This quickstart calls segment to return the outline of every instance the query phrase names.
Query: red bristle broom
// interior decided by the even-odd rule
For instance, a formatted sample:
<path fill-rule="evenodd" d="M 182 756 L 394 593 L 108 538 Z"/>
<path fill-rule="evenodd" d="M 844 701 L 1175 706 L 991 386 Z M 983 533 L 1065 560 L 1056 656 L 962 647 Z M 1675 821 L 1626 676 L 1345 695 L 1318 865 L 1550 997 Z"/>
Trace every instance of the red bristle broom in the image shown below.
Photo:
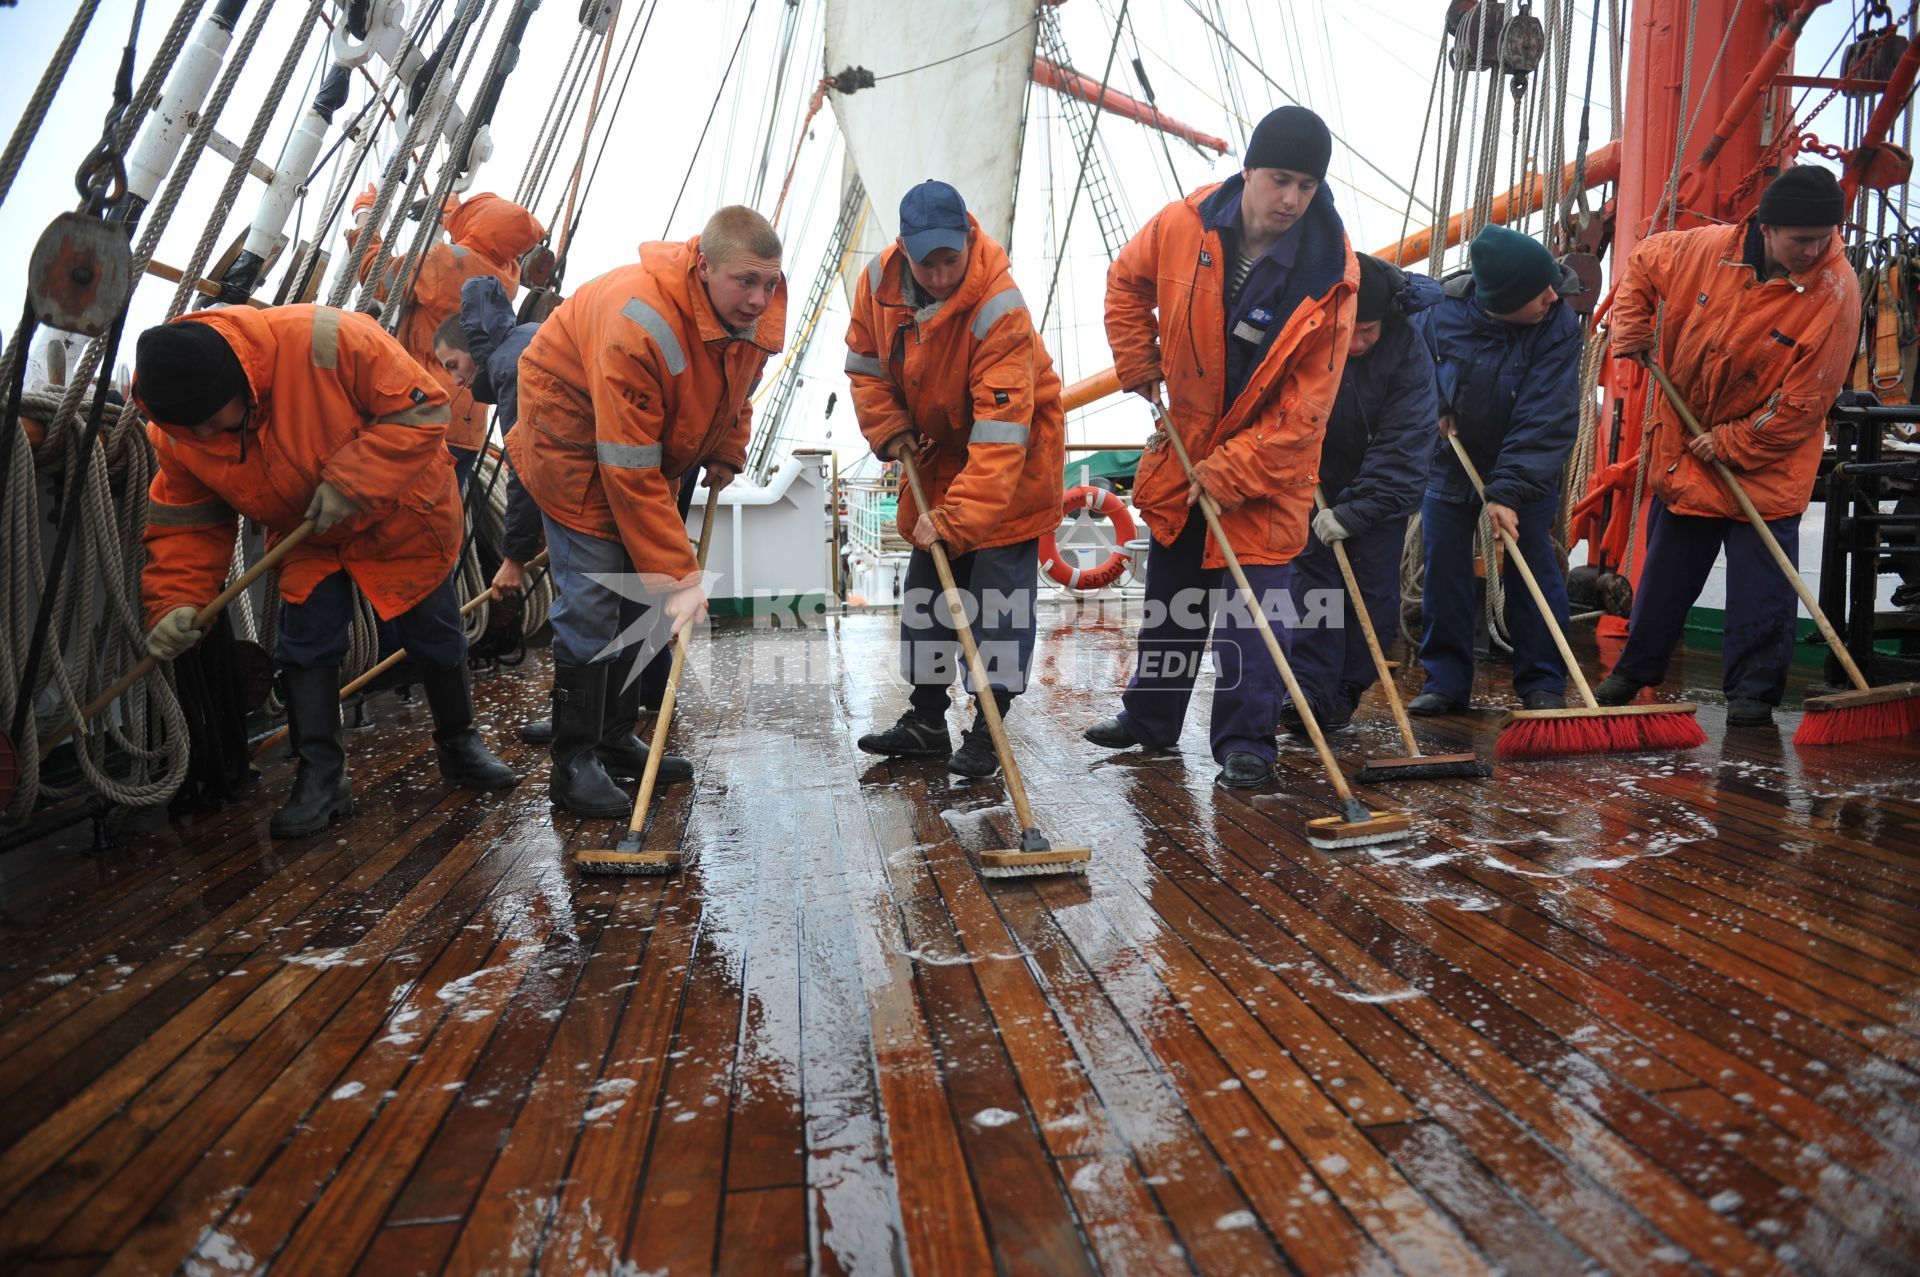
<path fill-rule="evenodd" d="M 1734 497 L 1794 589 L 1852 683 L 1854 690 L 1804 698 L 1805 714 L 1793 738 L 1796 746 L 1839 744 L 1868 739 L 1898 736 L 1920 731 L 1920 683 L 1910 682 L 1871 687 L 1814 597 L 1736 477 L 1716 458 L 1712 467 Z M 1706 433 L 1662 367 L 1648 355 L 1641 357 L 1692 436 L 1697 437 Z"/>
<path fill-rule="evenodd" d="M 1505 760 L 1581 754 L 1687 750 L 1705 744 L 1708 739 L 1694 718 L 1698 707 L 1689 703 L 1665 703 L 1607 707 L 1599 706 L 1568 642 L 1514 538 L 1502 529 L 1496 529 L 1555 642 L 1584 706 L 1549 710 L 1514 710 L 1507 715 L 1496 743 L 1496 756 Z M 1482 479 L 1456 435 L 1447 436 L 1454 452 L 1485 504 Z"/>

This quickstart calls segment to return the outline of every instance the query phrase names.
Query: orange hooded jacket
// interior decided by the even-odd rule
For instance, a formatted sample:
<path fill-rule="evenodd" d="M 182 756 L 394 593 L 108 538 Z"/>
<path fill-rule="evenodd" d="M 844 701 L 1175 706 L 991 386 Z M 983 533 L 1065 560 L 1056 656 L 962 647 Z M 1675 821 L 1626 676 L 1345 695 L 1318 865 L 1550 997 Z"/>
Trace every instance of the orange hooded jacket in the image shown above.
<path fill-rule="evenodd" d="M 209 324 L 228 342 L 247 376 L 253 407 L 241 430 L 204 440 L 171 423 L 150 422 L 148 430 L 159 464 L 148 494 L 143 602 L 150 626 L 178 606 L 202 607 L 218 592 L 231 564 L 238 514 L 265 526 L 270 544 L 302 523 L 316 485 L 326 479 L 361 509 L 358 515 L 295 546 L 279 569 L 279 590 L 288 601 L 303 602 L 320 582 L 343 567 L 383 618 L 398 616 L 425 598 L 449 576 L 462 542 L 463 519 L 446 444 L 447 398 L 398 344 L 368 316 L 310 304 L 258 310 L 243 307 L 197 312 L 174 322 Z"/>
<path fill-rule="evenodd" d="M 485 407 L 476 404 L 469 391 L 455 386 L 432 352 L 432 337 L 440 325 L 460 310 L 461 288 L 467 279 L 487 274 L 498 278 L 511 301 L 520 285 L 519 258 L 546 237 L 543 226 L 524 208 L 496 194 L 482 193 L 459 203 L 442 220 L 451 243 L 434 243 L 426 251 L 415 274 L 411 301 L 398 335 L 404 348 L 429 371 L 451 400 L 447 445 L 465 451 L 476 451 L 486 444 L 488 419 Z M 384 302 L 399 274 L 399 261 L 388 258 L 376 295 Z M 382 259 L 382 245 L 377 236 L 362 264 L 360 278 L 364 281 Z M 352 211 L 373 205 L 376 193 L 371 185 L 356 198 Z"/>
<path fill-rule="evenodd" d="M 1227 361 L 1225 305 L 1227 254 L 1219 233 L 1206 225 L 1201 208 L 1220 185 L 1215 183 L 1165 207 L 1128 243 L 1109 269 L 1105 320 L 1119 383 L 1130 389 L 1165 380 L 1169 418 L 1222 511 L 1221 527 L 1244 564 L 1288 563 L 1305 545 L 1326 422 L 1340 385 L 1357 306 L 1358 264 L 1329 202 L 1317 199 L 1307 211 L 1329 243 L 1337 231 L 1340 262 L 1303 244 L 1293 275 L 1319 270 L 1330 282 L 1315 295 L 1303 296 L 1272 338 L 1242 392 L 1231 405 L 1223 402 Z M 1188 483 L 1170 447 L 1149 447 L 1137 470 L 1133 498 L 1159 543 L 1172 545 L 1189 518 Z M 1210 568 L 1224 567 L 1224 558 L 1209 532 L 1203 563 Z"/>
<path fill-rule="evenodd" d="M 1630 256 L 1613 303 L 1610 323 L 1611 349 L 1617 357 L 1654 349 L 1655 305 L 1665 302 L 1656 356 L 1713 440 L 1715 453 L 1735 474 L 1762 515 L 1769 520 L 1800 514 L 1809 502 L 1824 442 L 1826 415 L 1844 383 L 1859 340 L 1861 306 L 1858 283 L 1837 234 L 1825 256 L 1804 274 L 1763 280 L 1747 258 L 1760 255 L 1757 226 L 1738 224 L 1660 233 L 1641 241 Z M 1687 451 L 1687 431 L 1663 395 L 1655 394 L 1649 461 L 1649 483 L 1670 509 L 1684 515 L 1743 518 L 1740 508 L 1712 468 Z"/>
<path fill-rule="evenodd" d="M 527 491 L 549 517 L 578 533 L 621 542 L 638 571 L 683 581 L 699 570 L 676 501 L 674 480 L 705 460 L 742 470 L 751 428 L 750 395 L 769 356 L 782 348 L 786 301 L 784 281 L 753 329 L 735 333 L 723 324 L 697 275 L 698 236 L 684 243 L 643 243 L 640 262 L 616 269 L 583 285 L 543 323 L 519 362 L 519 422 L 507 437 L 508 454 Z"/>
<path fill-rule="evenodd" d="M 858 283 L 848 334 L 846 369 L 861 430 L 877 453 L 903 432 L 922 436 L 916 461 L 934 507 L 927 513 L 952 554 L 1028 541 L 1057 526 L 1060 521 L 1064 463 L 1064 420 L 1060 382 L 1015 282 L 1004 250 L 973 222 L 973 243 L 965 277 L 952 297 L 917 311 L 907 294 L 908 263 L 898 243 L 876 256 Z M 910 491 L 901 491 L 897 526 L 906 536 L 919 518 Z"/>

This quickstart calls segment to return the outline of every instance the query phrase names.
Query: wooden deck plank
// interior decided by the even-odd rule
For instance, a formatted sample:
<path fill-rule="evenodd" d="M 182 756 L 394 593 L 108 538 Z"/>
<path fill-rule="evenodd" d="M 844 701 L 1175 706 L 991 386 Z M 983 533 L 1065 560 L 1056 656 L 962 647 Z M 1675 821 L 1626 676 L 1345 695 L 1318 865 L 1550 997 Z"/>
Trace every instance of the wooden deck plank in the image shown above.
<path fill-rule="evenodd" d="M 1773 1035 L 1817 1060 L 1817 1068 L 1861 1075 L 1875 1072 L 1903 1091 L 1915 1077 L 1874 1051 L 1871 1044 L 1848 1040 L 1817 1015 L 1788 1013 L 1759 993 L 1700 961 L 1676 961 L 1671 948 L 1614 924 L 1604 900 L 1584 894 L 1584 887 L 1555 885 L 1565 876 L 1557 873 L 1545 878 L 1530 868 L 1520 872 L 1502 858 L 1515 835 L 1530 829 L 1523 816 L 1470 811 L 1442 800 L 1428 810 L 1442 820 L 1493 822 L 1494 828 L 1451 835 L 1435 854 L 1444 874 L 1462 879 L 1470 897 L 1479 891 L 1526 905 L 1534 916 L 1503 915 L 1502 925 L 1559 940 L 1562 957 L 1573 957 L 1566 943 L 1573 935 L 1591 940 L 1597 964 L 1593 969 L 1605 979 L 1632 982 L 1636 997 L 1650 1003 L 1666 999 L 1676 987 L 1733 1016 L 1720 1044 L 1739 1053 L 1761 1050 L 1754 1062 L 1770 1070 L 1769 1043 L 1739 1026 L 1765 1021 Z M 1714 1024 L 1713 1016 L 1691 1009 L 1677 1014 L 1677 1020 L 1694 1026 Z M 1487 855 L 1477 840 L 1490 835 L 1497 840 L 1496 854 Z M 1570 901 L 1597 904 L 1597 909 L 1576 908 Z M 1624 958 L 1640 965 L 1622 966 Z"/>
<path fill-rule="evenodd" d="M 917 995 L 914 967 L 884 860 L 893 850 L 865 803 L 863 792 L 837 811 L 843 846 L 849 853 L 849 867 L 865 886 L 856 894 L 852 918 L 859 975 L 873 1037 L 873 1064 L 886 1121 L 887 1153 L 897 1191 L 899 1224 L 907 1264 L 915 1273 L 964 1274 L 982 1271 L 994 1263 L 935 1047 Z"/>
<path fill-rule="evenodd" d="M 851 614 L 796 637 L 732 626 L 699 645 L 674 733 L 699 781 L 665 791 L 655 824 L 689 854 L 675 879 L 580 879 L 565 854 L 615 823 L 552 820 L 534 751 L 513 742 L 502 753 L 537 774 L 516 794 L 476 801 L 437 783 L 423 705 L 380 702 L 378 726 L 351 739 L 361 807 L 351 825 L 291 846 L 261 837 L 290 766 L 221 815 L 132 833 L 126 847 L 75 857 L 82 827 L 0 864 L 20 903 L 0 925 L 0 1222 L 0 1269 L 63 1274 L 257 1268 L 325 1274 L 466 1271 L 1329 1273 L 1907 1273 L 1920 1249 L 1920 953 L 1920 805 L 1910 793 L 1920 741 L 1804 752 L 1775 731 L 1725 733 L 1721 707 L 1702 706 L 1703 751 L 1516 764 L 1488 781 L 1396 787 L 1418 818 L 1406 845 L 1326 854 L 1304 845 L 1300 822 L 1333 809 L 1311 757 L 1290 742 L 1261 797 L 1216 789 L 1199 712 L 1173 754 L 1106 754 L 1079 741 L 1130 658 L 1131 625 L 1048 620 L 1040 651 L 1050 670 L 1008 717 L 1043 829 L 1096 852 L 1085 878 L 981 880 L 971 857 L 1007 839 L 1004 786 L 857 754 L 852 738 L 899 713 L 893 617 Z M 504 725 L 544 708 L 544 655 L 485 682 L 483 715 Z M 1397 742 L 1373 700 L 1335 746 L 1347 764 Z M 1486 711 L 1420 726 L 1428 743 L 1491 747 L 1497 717 Z M 756 666 L 770 652 L 815 680 Z"/>
<path fill-rule="evenodd" d="M 360 938 L 366 967 L 353 967 L 354 955 L 322 973 L 329 997 L 305 1010 L 312 1019 L 288 1022 L 288 1035 L 300 1050 L 290 1063 L 262 1079 L 260 1090 L 237 1084 L 230 1093 L 216 1086 L 208 1093 L 220 1119 L 193 1125 L 198 1116 L 185 1112 L 175 1121 L 195 1139 L 154 1140 L 142 1155 L 186 1160 L 187 1170 L 131 1161 L 114 1184 L 127 1203 L 117 1227 L 137 1226 L 120 1241 L 109 1269 L 133 1273 L 180 1261 L 225 1214 L 240 1193 L 261 1185 L 288 1135 L 319 1106 L 356 1100 L 356 1093 L 335 1102 L 330 1096 L 347 1086 L 342 1070 L 365 1052 L 379 1048 L 401 1058 L 419 1035 L 405 1002 L 436 967 L 452 942 L 478 936 L 465 925 L 513 863 L 506 857 L 483 861 L 487 841 L 466 836 L 487 811 L 452 795 L 443 801 L 449 820 L 407 851 L 436 857 L 437 872 L 423 877 Z M 256 1206 L 249 1191 L 248 1216 L 304 1210 L 307 1199 Z M 264 1037 L 250 1045 L 264 1064 L 283 1047 L 277 1039 Z M 375 980 L 372 996 L 340 998 L 362 988 L 366 979 Z M 285 1236 L 285 1231 L 269 1234 L 268 1254 Z M 448 840 L 444 849 L 432 845 L 436 837 Z"/>
<path fill-rule="evenodd" d="M 557 1009 L 555 1033 L 492 1165 L 471 1168 L 485 1179 L 468 1193 L 470 1203 L 448 1263 L 456 1271 L 522 1267 L 548 1247 L 562 1253 L 608 1257 L 619 1250 L 618 1234 L 624 1199 L 598 1199 L 584 1210 L 578 1202 L 563 1215 L 559 1196 L 584 1140 L 619 1123 L 623 1133 L 650 1122 L 691 943 L 691 924 L 680 919 L 698 913 L 683 902 L 668 910 L 677 886 L 667 879 L 576 879 L 575 899 L 595 916 L 595 935 L 583 941 L 578 973 L 568 1000 Z M 582 1167 L 596 1174 L 637 1175 L 638 1154 L 629 1139 Z M 608 835 L 606 822 L 572 822 L 567 847 L 603 844 Z M 551 1187 L 538 1195 L 524 1191 L 529 1182 Z M 566 875 L 563 847 L 552 872 Z M 623 1009 L 637 1004 L 646 1011 L 628 1018 Z"/>
<path fill-rule="evenodd" d="M 1009 1272 L 1060 1273 L 1090 1271 L 1072 1204 L 1056 1171 L 1040 1123 L 1057 1114 L 1040 1115 L 1022 1087 L 1016 1065 L 975 974 L 974 962 L 999 963 L 983 954 L 1005 952 L 998 945 L 972 956 L 942 894 L 933 863 L 944 858 L 958 875 L 973 872 L 928 795 L 924 769 L 908 764 L 889 769 L 893 784 L 862 788 L 879 842 L 901 850 L 883 861 L 913 967 L 915 988 L 945 1080 L 947 1103 L 992 1245 Z"/>
<path fill-rule="evenodd" d="M 1204 1271 L 1234 1272 L 1276 1269 L 1285 1264 L 1270 1238 L 1259 1228 L 1222 1228 L 1219 1221 L 1252 1218 L 1250 1203 L 1196 1128 L 1168 1074 L 1101 987 L 1055 919 L 1054 909 L 1034 891 L 1010 889 L 991 893 L 1003 919 L 1040 974 L 1049 1001 L 1111 1119 L 1115 1135 L 1127 1143 L 1157 1210 L 1164 1214 L 1174 1241 Z M 1073 908 L 1085 907 L 1085 896 L 1077 896 Z"/>
<path fill-rule="evenodd" d="M 727 1193 L 714 1272 L 722 1277 L 767 1277 L 774 1274 L 802 1274 L 809 1271 L 805 1189 L 801 1185 Z"/>
<path fill-rule="evenodd" d="M 114 924 L 115 911 L 80 908 L 89 928 L 100 928 L 53 961 L 31 988 L 0 1000 L 0 1062 L 8 1059 L 43 1033 L 60 1032 L 67 1048 L 125 1009 L 140 990 L 166 982 L 196 955 L 253 928 L 270 933 L 328 884 L 320 875 L 340 858 L 340 843 L 323 836 L 275 846 L 251 828 L 229 840 L 240 852 L 222 855 L 205 876 L 190 876 L 162 896 L 134 897 L 134 913 Z M 394 782 L 396 774 L 411 763 L 404 749 L 397 747 L 385 756 L 386 777 L 367 794 L 371 814 L 392 816 L 395 797 L 415 797 Z M 263 817 L 277 798 L 256 793 L 246 812 Z M 0 1063 L 0 1095 L 19 1083 L 16 1073 Z"/>
<path fill-rule="evenodd" d="M 249 959 L 250 967 L 234 969 L 0 1156 L 0 1200 L 12 1201 L 30 1184 L 34 1199 L 8 1211 L 0 1230 L 43 1238 L 101 1184 L 124 1204 L 114 1207 L 95 1200 L 71 1244 L 92 1246 L 102 1237 L 116 1237 L 138 1219 L 148 1195 L 160 1190 L 205 1146 L 194 1139 L 211 1139 L 253 1093 L 240 1083 L 208 1091 L 212 1080 L 237 1065 L 262 1088 L 305 1043 L 305 1035 L 363 984 L 370 960 L 355 964 L 336 951 L 316 949 L 301 943 L 324 924 L 324 910 L 304 928 L 293 928 Z M 350 856 L 355 848 L 368 855 L 357 871 L 378 876 L 412 855 L 446 823 L 459 818 L 459 804 L 450 800 L 385 844 L 372 824 L 345 840 Z M 329 999 L 320 1020 L 301 1019 L 270 1029 L 289 1002 L 317 983 Z M 47 1175 L 61 1157 L 71 1157 L 87 1168 L 84 1176 Z M 169 1128 L 189 1132 L 187 1139 L 156 1139 Z M 271 1006 L 274 1015 L 262 1020 L 259 1013 Z"/>
<path fill-rule="evenodd" d="M 1306 847 L 1299 832 L 1275 825 L 1244 804 L 1228 803 L 1214 822 L 1214 833 L 1248 865 L 1294 898 L 1304 909 L 1290 914 L 1288 924 L 1363 995 L 1374 998 L 1461 1074 L 1561 1150 L 1574 1156 L 1583 1170 L 1633 1205 L 1670 1239 L 1686 1238 L 1742 1263 L 1760 1261 L 1755 1247 L 1650 1159 L 1638 1154 L 1590 1113 L 1563 1098 L 1520 1064 L 1500 1053 L 1470 1025 L 1442 1012 L 1405 975 L 1324 916 L 1322 910 L 1339 910 L 1335 890 L 1327 885 L 1329 856 Z M 1292 863 L 1275 869 L 1275 851 Z"/>

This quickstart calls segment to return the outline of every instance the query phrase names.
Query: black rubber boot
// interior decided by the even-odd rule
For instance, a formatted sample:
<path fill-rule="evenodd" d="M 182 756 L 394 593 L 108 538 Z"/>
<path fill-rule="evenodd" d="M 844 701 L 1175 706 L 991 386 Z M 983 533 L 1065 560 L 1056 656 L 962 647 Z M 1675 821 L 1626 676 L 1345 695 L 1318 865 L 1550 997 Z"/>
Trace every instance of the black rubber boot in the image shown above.
<path fill-rule="evenodd" d="M 552 699 L 555 732 L 550 751 L 552 762 L 549 783 L 550 800 L 571 814 L 593 818 L 614 818 L 631 814 L 631 800 L 609 777 L 595 753 L 602 736 L 608 666 L 604 664 L 579 666 L 555 663 Z"/>
<path fill-rule="evenodd" d="M 298 771 L 286 802 L 270 821 L 270 834 L 276 838 L 293 838 L 311 835 L 352 814 L 352 795 L 344 764 L 343 734 L 339 714 L 339 669 L 337 665 L 285 669 L 282 673 L 291 739 L 297 742 Z"/>
<path fill-rule="evenodd" d="M 549 718 L 525 721 L 518 731 L 519 738 L 525 743 L 535 745 L 547 745 L 552 742 L 554 735 L 553 721 Z"/>
<path fill-rule="evenodd" d="M 640 710 L 644 680 L 626 681 L 617 663 L 609 667 L 602 735 L 596 752 L 602 766 L 610 776 L 624 780 L 637 780 L 644 770 L 650 753 L 650 747 L 638 738 L 634 730 Z M 690 781 L 694 773 L 689 760 L 675 754 L 664 754 L 661 759 L 657 780 L 660 785 Z"/>
<path fill-rule="evenodd" d="M 422 683 L 435 724 L 434 736 L 442 778 L 454 786 L 487 790 L 503 790 L 517 785 L 522 778 L 489 750 L 475 728 L 468 671 L 464 663 L 443 669 L 422 666 Z"/>
<path fill-rule="evenodd" d="M 1626 705 L 1632 701 L 1646 685 L 1617 673 L 1612 673 L 1592 688 L 1595 700 L 1601 706 L 1613 707 Z"/>

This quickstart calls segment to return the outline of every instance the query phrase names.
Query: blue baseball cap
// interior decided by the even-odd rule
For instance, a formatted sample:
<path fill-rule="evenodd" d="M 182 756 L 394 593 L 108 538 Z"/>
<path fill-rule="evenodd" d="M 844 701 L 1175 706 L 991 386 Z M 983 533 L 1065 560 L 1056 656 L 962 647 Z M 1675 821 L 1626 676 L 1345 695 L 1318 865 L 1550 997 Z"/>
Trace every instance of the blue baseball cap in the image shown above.
<path fill-rule="evenodd" d="M 899 211 L 899 232 L 907 252 L 918 263 L 938 249 L 949 248 L 964 253 L 970 224 L 965 203 L 956 189 L 946 183 L 929 179 L 910 189 L 902 199 Z"/>

